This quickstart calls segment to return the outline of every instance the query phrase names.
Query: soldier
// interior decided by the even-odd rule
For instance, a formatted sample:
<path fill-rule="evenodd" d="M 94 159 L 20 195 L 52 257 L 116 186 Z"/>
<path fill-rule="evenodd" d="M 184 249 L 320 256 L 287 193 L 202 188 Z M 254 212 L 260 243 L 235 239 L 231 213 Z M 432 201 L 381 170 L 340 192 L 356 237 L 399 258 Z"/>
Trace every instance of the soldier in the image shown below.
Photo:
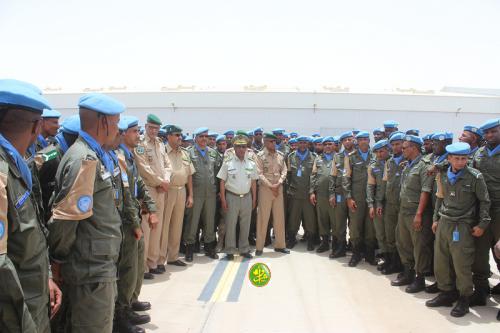
<path fill-rule="evenodd" d="M 289 147 L 284 141 L 284 136 L 285 130 L 281 128 L 276 128 L 272 130 L 272 134 L 276 136 L 278 139 L 276 143 L 276 149 L 281 152 L 287 157 L 290 152 L 290 148 Z"/>
<path fill-rule="evenodd" d="M 292 139 L 298 138 L 298 136 L 299 136 L 297 132 L 291 132 L 289 136 L 291 140 Z"/>
<path fill-rule="evenodd" d="M 290 149 L 290 153 L 296 150 L 298 145 L 297 139 L 295 138 L 293 138 L 289 140 Z"/>
<path fill-rule="evenodd" d="M 400 201 L 401 179 L 404 157 L 402 152 L 402 148 L 404 136 L 402 133 L 393 133 L 389 141 L 393 154 L 385 164 L 383 179 L 385 186 L 383 216 L 385 232 L 386 248 L 386 255 L 383 266 L 381 269 L 382 274 L 386 275 L 396 273 L 401 271 L 401 261 L 396 246 L 396 238 Z"/>
<path fill-rule="evenodd" d="M 120 255 L 121 259 L 118 266 L 119 278 L 117 285 L 118 294 L 116 303 L 119 332 L 145 332 L 141 327 L 133 326 L 150 322 L 150 317 L 146 315 L 139 315 L 132 311 L 142 311 L 149 310 L 152 305 L 148 302 L 139 302 L 138 297 L 143 283 L 144 257 L 144 239 L 141 227 L 141 202 L 145 210 L 154 221 L 153 224 L 157 224 L 156 209 L 155 204 L 149 195 L 146 186 L 140 177 L 138 171 L 132 151 L 137 147 L 140 139 L 137 118 L 132 116 L 122 116 L 119 125 L 121 133 L 121 143 L 117 154 L 124 187 L 124 199 L 126 207 L 122 215 L 122 222 L 123 240 Z"/>
<path fill-rule="evenodd" d="M 405 134 L 408 135 L 413 135 L 418 137 L 420 132 L 418 129 L 412 128 L 414 129 L 408 129 Z"/>
<path fill-rule="evenodd" d="M 200 220 L 203 221 L 203 231 L 206 255 L 213 259 L 218 259 L 216 252 L 215 219 L 216 211 L 217 184 L 216 177 L 222 163 L 222 157 L 213 149 L 207 146 L 208 128 L 204 127 L 195 130 L 195 145 L 187 150 L 190 159 L 193 164 L 196 171 L 192 176 L 193 196 L 193 206 L 188 215 L 188 220 L 184 234 L 184 241 L 186 244 L 186 251 L 185 258 L 187 262 L 192 262 L 195 243 L 199 229 Z"/>
<path fill-rule="evenodd" d="M 221 205 L 226 214 L 225 219 L 226 224 L 225 245 L 224 251 L 227 255 L 227 260 L 233 260 L 235 252 L 239 252 L 241 256 L 250 259 L 252 256 L 248 241 L 248 237 L 251 217 L 251 212 L 256 206 L 256 181 L 258 178 L 257 168 L 253 160 L 248 153 L 247 146 L 247 140 L 245 136 L 239 135 L 234 137 L 233 144 L 236 153 L 226 156 L 217 176 L 220 180 L 220 189 Z M 236 226 L 239 219 L 239 223 L 238 248 L 236 248 Z"/>
<path fill-rule="evenodd" d="M 263 140 L 262 142 L 263 136 L 263 129 L 260 127 L 258 127 L 253 130 L 253 132 L 254 138 L 252 143 L 252 147 L 251 147 L 254 151 L 256 153 L 260 152 L 264 147 Z"/>
<path fill-rule="evenodd" d="M 213 149 L 216 149 L 216 139 L 219 134 L 215 132 L 211 131 L 207 133 L 209 134 L 208 135 L 207 146 Z"/>
<path fill-rule="evenodd" d="M 385 138 L 385 132 L 384 128 L 380 129 L 381 128 L 377 128 L 373 130 L 373 135 L 375 143 Z"/>
<path fill-rule="evenodd" d="M 422 138 L 424 143 L 423 146 L 423 153 L 424 155 L 428 155 L 432 153 L 433 151 L 433 143 L 432 138 L 433 134 L 427 134 Z"/>
<path fill-rule="evenodd" d="M 162 229 L 160 244 L 159 266 L 164 268 L 164 263 L 181 267 L 186 266 L 186 263 L 178 259 L 180 243 L 182 235 L 183 220 L 185 208 L 191 208 L 193 205 L 193 195 L 192 176 L 195 172 L 195 169 L 187 151 L 181 148 L 181 143 L 182 129 L 175 125 L 168 125 L 166 129 L 168 142 L 166 147 L 166 151 L 171 165 L 171 178 L 169 187 L 166 195 L 165 214 L 165 223 Z"/>
<path fill-rule="evenodd" d="M 234 130 L 228 130 L 222 134 L 226 137 L 227 147 L 227 148 L 231 148 L 232 146 L 232 141 L 234 137 L 235 133 Z"/>
<path fill-rule="evenodd" d="M 343 147 L 343 151 L 334 155 L 330 177 L 329 188 L 329 199 L 330 205 L 334 207 L 335 219 L 334 217 L 333 239 L 337 241 L 336 248 L 332 247 L 332 251 L 329 258 L 332 259 L 343 257 L 346 255 L 346 248 L 347 244 L 346 239 L 346 235 L 348 215 L 348 209 L 344 190 L 342 184 L 342 177 L 344 170 L 345 160 L 354 149 L 354 138 L 351 130 L 340 134 L 339 140 Z"/>
<path fill-rule="evenodd" d="M 288 173 L 287 178 L 289 199 L 288 203 L 289 211 L 287 230 L 287 248 L 293 248 L 296 243 L 296 236 L 302 220 L 304 226 L 304 230 L 308 235 L 308 239 L 307 251 L 314 251 L 314 238 L 317 232 L 316 218 L 314 208 L 309 199 L 310 179 L 316 154 L 308 150 L 308 145 L 311 140 L 309 137 L 302 136 L 297 139 L 298 143 L 298 149 L 288 155 Z"/>
<path fill-rule="evenodd" d="M 225 223 L 224 221 L 225 213 L 221 206 L 220 195 L 219 191 L 220 187 L 218 184 L 217 194 L 216 219 L 215 219 L 217 226 L 217 238 L 218 238 L 216 247 L 216 251 L 218 254 L 222 250 L 224 245 L 225 229 Z M 225 152 L 227 147 L 226 137 L 223 135 L 219 135 L 216 140 L 217 150 L 216 150 L 219 155 L 221 160 L 223 161 Z"/>
<path fill-rule="evenodd" d="M 42 113 L 44 108 L 50 108 L 49 104 L 41 94 L 40 90 L 31 84 L 15 80 L 0 80 L 0 252 L 0 280 L 2 284 L 0 291 L 0 331 L 12 332 L 45 333 L 50 332 L 49 313 L 52 318 L 57 312 L 61 304 L 61 292 L 49 275 L 49 266 L 47 244 L 42 226 L 43 218 L 41 209 L 33 194 L 33 181 L 31 173 L 23 158 L 29 146 L 35 142 L 40 131 Z"/>
<path fill-rule="evenodd" d="M 109 96 L 94 93 L 85 95 L 79 99 L 81 127 L 80 136 L 63 157 L 57 171 L 55 196 L 52 219 L 49 224 L 49 247 L 51 254 L 54 276 L 62 278 L 67 288 L 71 317 L 68 328 L 73 332 L 112 332 L 114 302 L 116 295 L 117 265 L 122 238 L 120 212 L 121 206 L 120 191 L 113 162 L 102 147 L 112 145 L 118 134 L 118 124 L 120 116 L 125 107 L 119 102 Z"/>
<path fill-rule="evenodd" d="M 287 254 L 291 252 L 285 246 L 285 228 L 283 190 L 283 184 L 286 179 L 287 171 L 284 155 L 275 148 L 277 137 L 269 132 L 264 135 L 264 142 L 265 148 L 257 154 L 256 162 L 259 178 L 259 192 L 258 196 L 259 204 L 257 223 L 256 255 L 262 255 L 266 239 L 269 221 L 272 211 L 273 224 L 275 239 L 275 251 Z"/>
<path fill-rule="evenodd" d="M 333 153 L 336 154 L 340 152 L 341 145 L 340 144 L 339 136 L 333 136 Z"/>
<path fill-rule="evenodd" d="M 55 110 L 51 109 L 45 109 L 42 114 L 42 123 L 41 132 L 38 136 L 36 144 L 36 150 L 37 152 L 46 147 L 50 144 L 48 140 L 53 138 L 58 132 L 59 126 L 59 118 L 61 117 L 61 113 Z"/>
<path fill-rule="evenodd" d="M 323 142 L 323 137 L 317 137 L 313 139 L 314 147 L 314 151 L 317 155 L 321 155 L 323 152 L 323 145 L 322 140 Z"/>
<path fill-rule="evenodd" d="M 164 144 L 158 136 L 161 124 L 161 119 L 150 113 L 147 117 L 147 122 L 145 126 L 145 136 L 134 150 L 134 155 L 139 173 L 147 187 L 148 193 L 155 203 L 158 223 L 154 225 L 152 216 L 144 213 L 142 221 L 142 230 L 144 235 L 145 251 L 145 270 L 144 279 L 154 279 L 153 274 L 162 274 L 165 270 L 165 266 L 159 263 L 160 251 L 160 242 L 162 234 L 163 225 L 167 223 L 166 210 L 166 193 L 169 189 L 171 173 L 172 172 L 170 162 Z"/>
<path fill-rule="evenodd" d="M 403 146 L 403 154 L 408 163 L 403 171 L 401 182 L 400 207 L 396 240 L 398 250 L 405 270 L 390 284 L 394 286 L 410 285 L 404 290 L 408 293 L 416 293 L 425 289 L 425 274 L 431 272 L 432 254 L 432 216 L 430 198 L 432 189 L 433 179 L 427 174 L 428 163 L 424 161 L 421 152 L 423 142 L 421 138 L 415 136 L 405 135 Z"/>
<path fill-rule="evenodd" d="M 334 142 L 334 138 L 330 136 L 322 139 L 323 153 L 317 156 L 314 162 L 311 175 L 310 188 L 310 201 L 312 205 L 316 207 L 316 213 L 319 232 L 321 239 L 321 243 L 315 252 L 320 253 L 327 252 L 330 248 L 330 238 L 335 227 L 335 214 L 334 207 L 330 205 L 329 196 L 330 177 L 331 173 L 334 154 L 333 150 Z M 336 247 L 338 240 L 334 238 L 332 242 L 332 248 Z"/>
<path fill-rule="evenodd" d="M 398 131 L 398 127 L 399 123 L 393 120 L 386 120 L 388 121 L 384 121 L 383 126 L 384 126 L 385 136 L 387 138 L 389 138 L 392 133 Z"/>
<path fill-rule="evenodd" d="M 457 143 L 445 147 L 448 154 L 449 167 L 439 172 L 436 177 L 437 189 L 437 201 L 434 211 L 432 230 L 436 235 L 434 268 L 438 287 L 442 292 L 435 298 L 425 303 L 429 307 L 452 306 L 453 302 L 459 300 L 450 314 L 455 317 L 461 317 L 469 312 L 469 299 L 473 292 L 472 272 L 471 270 L 474 259 L 474 238 L 481 237 L 490 223 L 490 217 L 488 213 L 490 204 L 487 188 L 483 177 L 479 171 L 467 166 L 470 147 L 467 143 Z"/>
<path fill-rule="evenodd" d="M 471 149 L 470 148 L 469 161 L 469 166 L 472 166 L 473 162 L 473 159 L 476 152 L 478 150 L 482 140 L 482 133 L 479 128 L 474 126 L 469 125 L 465 125 L 463 131 L 459 139 L 460 142 L 464 142 L 469 144 Z"/>
<path fill-rule="evenodd" d="M 474 293 L 470 300 L 470 306 L 486 305 L 487 299 L 490 289 L 488 279 L 490 275 L 489 254 L 489 250 L 500 238 L 500 118 L 487 120 L 480 128 L 486 142 L 486 146 L 480 147 L 474 157 L 473 167 L 481 172 L 485 180 L 488 190 L 491 203 L 489 214 L 491 218 L 490 228 L 487 227 L 483 236 L 475 239 L 475 247 L 476 249 L 473 270 Z M 500 293 L 500 283 L 491 290 L 492 295 Z"/>
<path fill-rule="evenodd" d="M 182 138 L 182 145 L 181 143 L 182 148 L 187 149 L 190 147 L 192 147 L 194 143 L 192 135 L 183 135 Z M 165 131 L 165 145 L 167 142 L 167 135 Z"/>
<path fill-rule="evenodd" d="M 426 160 L 434 164 L 441 164 L 447 160 L 446 146 L 452 143 L 453 139 L 453 134 L 448 132 L 440 132 L 433 134 L 432 138 L 433 144 L 433 153 L 427 156 L 426 155 Z"/>

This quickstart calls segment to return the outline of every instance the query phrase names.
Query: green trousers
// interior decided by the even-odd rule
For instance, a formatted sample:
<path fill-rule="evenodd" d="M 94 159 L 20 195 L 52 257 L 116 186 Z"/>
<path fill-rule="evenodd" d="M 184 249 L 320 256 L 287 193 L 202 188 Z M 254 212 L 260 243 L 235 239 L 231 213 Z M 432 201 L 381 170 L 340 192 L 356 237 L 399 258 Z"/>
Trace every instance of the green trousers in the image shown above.
<path fill-rule="evenodd" d="M 141 275 L 138 268 L 144 266 L 139 266 L 138 253 L 138 240 L 135 239 L 134 234 L 134 226 L 130 224 L 123 224 L 123 239 L 121 248 L 120 259 L 118 266 L 118 273 L 119 279 L 117 282 L 117 289 L 118 293 L 117 298 L 117 311 L 129 307 L 130 307 L 134 291 L 136 288 L 138 275 Z"/>
<path fill-rule="evenodd" d="M 309 199 L 296 199 L 291 197 L 287 204 L 288 204 L 289 213 L 288 215 L 287 234 L 292 235 L 296 235 L 299 230 L 301 221 L 303 222 L 305 231 L 311 234 L 316 234 L 317 232 L 316 218 L 315 213 L 314 206 L 310 203 Z"/>
<path fill-rule="evenodd" d="M 348 212 L 348 208 L 346 202 L 345 197 L 341 195 L 337 195 L 336 198 L 337 203 L 334 209 L 335 216 L 334 223 L 333 234 L 333 238 L 340 242 L 345 242 L 346 238 L 347 222 L 349 213 Z"/>
<path fill-rule="evenodd" d="M 215 192 L 214 195 L 205 197 L 203 196 L 195 196 L 193 202 L 193 207 L 189 211 L 187 218 L 187 223 L 184 229 L 184 241 L 187 245 L 191 245 L 195 244 L 199 228 L 200 218 L 203 223 L 203 235 L 205 244 L 211 243 L 216 240 L 215 233 L 216 198 Z"/>
<path fill-rule="evenodd" d="M 366 201 L 360 200 L 356 200 L 357 208 L 355 212 L 349 211 L 349 218 L 350 222 L 349 227 L 349 236 L 354 248 L 356 248 L 359 250 L 364 246 L 369 249 L 374 249 L 376 245 L 376 241 L 375 230 L 373 222 L 370 220 L 368 207 Z"/>
<path fill-rule="evenodd" d="M 475 246 L 473 237 L 471 234 L 471 227 L 465 223 L 450 223 L 442 219 L 438 224 L 436 233 L 434 259 L 434 269 L 436 280 L 441 291 L 451 291 L 457 289 L 461 296 L 471 296 L 473 292 L 472 270 L 471 270 L 474 259 Z M 453 234 L 456 229 L 459 234 L 458 242 L 453 240 Z"/>
<path fill-rule="evenodd" d="M 398 232 L 396 238 L 397 248 L 401 258 L 402 263 L 407 267 L 414 269 L 418 274 L 422 274 L 430 272 L 431 268 L 433 252 L 433 235 L 431 227 L 432 225 L 432 218 L 429 212 L 424 213 L 422 219 L 422 231 L 415 231 L 413 225 L 414 215 L 410 215 L 400 212 L 398 219 Z"/>
<path fill-rule="evenodd" d="M 137 253 L 138 257 L 137 265 L 138 271 L 135 288 L 134 289 L 132 297 L 132 302 L 138 301 L 138 298 L 140 294 L 142 287 L 144 275 L 142 270 L 141 267 L 144 267 L 144 256 L 145 246 L 144 237 L 140 237 L 142 238 L 138 241 L 138 249 Z"/>
<path fill-rule="evenodd" d="M 316 210 L 318 225 L 319 233 L 321 236 L 328 237 L 331 235 L 335 227 L 335 212 L 334 208 L 330 205 L 328 196 L 321 196 L 317 196 Z"/>
<path fill-rule="evenodd" d="M 385 247 L 386 251 L 384 252 L 392 253 L 396 252 L 396 228 L 398 221 L 399 208 L 399 204 L 386 203 L 384 206 L 383 222 L 385 233 Z"/>

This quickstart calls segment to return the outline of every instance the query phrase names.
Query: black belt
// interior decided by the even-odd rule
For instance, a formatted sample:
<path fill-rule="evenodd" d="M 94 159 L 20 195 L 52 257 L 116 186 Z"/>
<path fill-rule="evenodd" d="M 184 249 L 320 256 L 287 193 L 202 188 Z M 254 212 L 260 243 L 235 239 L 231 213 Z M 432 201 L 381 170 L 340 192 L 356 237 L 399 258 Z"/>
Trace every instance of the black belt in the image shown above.
<path fill-rule="evenodd" d="M 237 194 L 228 190 L 225 191 L 235 196 L 242 198 L 249 194 L 251 193 L 249 192 L 248 192 L 245 194 Z"/>

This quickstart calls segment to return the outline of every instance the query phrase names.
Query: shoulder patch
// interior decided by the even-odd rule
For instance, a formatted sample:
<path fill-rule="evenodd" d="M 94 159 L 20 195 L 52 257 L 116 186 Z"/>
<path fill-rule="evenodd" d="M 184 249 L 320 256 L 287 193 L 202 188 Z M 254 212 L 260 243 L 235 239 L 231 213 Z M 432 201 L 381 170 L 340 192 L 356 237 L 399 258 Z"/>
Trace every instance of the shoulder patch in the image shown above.
<path fill-rule="evenodd" d="M 92 197 L 88 195 L 83 195 L 78 198 L 77 205 L 78 209 L 83 213 L 87 213 L 89 211 L 92 204 Z"/>
<path fill-rule="evenodd" d="M 58 151 L 55 149 L 51 151 L 43 154 L 42 157 L 44 162 L 46 162 L 55 158 L 58 156 Z"/>
<path fill-rule="evenodd" d="M 135 150 L 138 155 L 143 155 L 145 151 L 143 146 L 138 146 Z"/>

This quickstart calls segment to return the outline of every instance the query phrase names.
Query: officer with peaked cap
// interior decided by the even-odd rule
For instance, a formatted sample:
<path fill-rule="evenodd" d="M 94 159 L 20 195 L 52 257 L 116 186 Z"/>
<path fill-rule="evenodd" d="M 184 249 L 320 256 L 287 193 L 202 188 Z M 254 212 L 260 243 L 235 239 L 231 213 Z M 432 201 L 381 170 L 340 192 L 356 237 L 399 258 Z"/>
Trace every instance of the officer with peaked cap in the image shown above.
<path fill-rule="evenodd" d="M 124 104 L 106 95 L 94 93 L 82 96 L 79 101 L 79 109 L 81 128 L 78 139 L 68 150 L 63 157 L 57 170 L 53 215 L 49 225 L 49 247 L 53 266 L 65 283 L 69 300 L 69 310 L 71 314 L 71 320 L 68 324 L 72 332 L 111 332 L 113 324 L 114 302 L 116 295 L 117 265 L 122 238 L 119 205 L 120 190 L 116 181 L 114 163 L 103 147 L 112 145 L 117 138 L 120 115 L 125 109 Z"/>
<path fill-rule="evenodd" d="M 23 158 L 29 146 L 34 143 L 40 131 L 42 110 L 50 107 L 38 88 L 28 83 L 15 80 L 0 80 L 0 252 L 0 279 L 2 286 L 0 290 L 0 330 L 8 332 L 27 332 L 32 333 L 41 332 L 50 333 L 49 314 L 54 317 L 61 304 L 61 292 L 55 283 L 49 277 L 49 264 L 46 239 L 42 227 L 43 216 L 33 193 L 33 181 L 31 173 Z"/>
<path fill-rule="evenodd" d="M 59 128 L 59 118 L 61 117 L 61 113 L 55 110 L 49 109 L 45 109 L 42 114 L 42 123 L 41 132 L 37 138 L 36 147 L 36 152 L 48 146 L 49 144 L 49 140 L 54 137 L 57 133 Z"/>

